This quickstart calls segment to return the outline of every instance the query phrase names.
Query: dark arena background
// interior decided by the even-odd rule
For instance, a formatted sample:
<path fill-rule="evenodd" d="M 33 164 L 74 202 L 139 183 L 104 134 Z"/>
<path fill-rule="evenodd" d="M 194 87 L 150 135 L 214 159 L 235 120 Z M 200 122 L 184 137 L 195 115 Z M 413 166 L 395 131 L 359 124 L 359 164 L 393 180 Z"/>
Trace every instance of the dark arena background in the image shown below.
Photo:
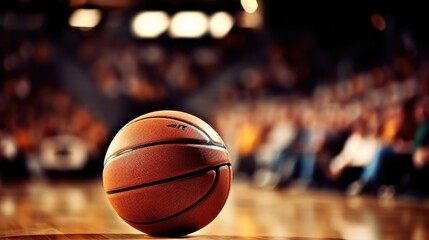
<path fill-rule="evenodd" d="M 429 240 L 429 19 L 426 7 L 415 2 L 381 3 L 301 1 L 246 0 L 1 0 L 0 9 L 0 239 L 145 239 L 150 237 L 129 226 L 115 213 L 106 198 L 101 177 L 106 150 L 115 134 L 131 119 L 156 110 L 177 110 L 190 113 L 208 122 L 223 139 L 231 157 L 234 176 L 229 198 L 220 214 L 206 227 L 186 237 L 193 239 L 397 239 Z"/>

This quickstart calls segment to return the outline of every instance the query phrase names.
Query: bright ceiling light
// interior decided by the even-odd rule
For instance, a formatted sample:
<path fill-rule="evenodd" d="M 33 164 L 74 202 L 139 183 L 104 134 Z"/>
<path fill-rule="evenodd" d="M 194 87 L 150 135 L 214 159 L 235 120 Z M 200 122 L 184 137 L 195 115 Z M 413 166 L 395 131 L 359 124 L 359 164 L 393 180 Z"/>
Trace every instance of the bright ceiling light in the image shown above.
<path fill-rule="evenodd" d="M 258 6 L 258 4 L 256 0 L 240 0 L 240 2 L 244 10 L 248 13 L 253 13 L 257 10 Z"/>
<path fill-rule="evenodd" d="M 222 38 L 227 35 L 230 30 L 231 30 L 234 24 L 234 20 L 232 16 L 229 14 L 225 12 L 217 12 L 211 16 L 209 24 L 210 28 L 209 29 L 211 35 L 215 38 Z"/>
<path fill-rule="evenodd" d="M 172 37 L 179 38 L 197 38 L 203 36 L 207 32 L 208 28 L 208 19 L 206 15 L 202 12 L 196 11 L 182 11 L 184 12 L 179 12 L 175 14 L 172 18 L 170 27 L 169 32 Z"/>
<path fill-rule="evenodd" d="M 142 12 L 136 15 L 133 19 L 131 25 L 131 29 L 134 35 L 145 38 L 154 38 L 158 37 L 167 30 L 170 23 L 170 19 L 167 13 L 160 11 L 145 11 L 147 12 Z"/>
<path fill-rule="evenodd" d="M 101 11 L 97 9 L 76 9 L 71 15 L 69 19 L 69 24 L 70 26 L 79 28 L 82 30 L 88 30 L 93 28 L 99 24 L 101 17 Z"/>

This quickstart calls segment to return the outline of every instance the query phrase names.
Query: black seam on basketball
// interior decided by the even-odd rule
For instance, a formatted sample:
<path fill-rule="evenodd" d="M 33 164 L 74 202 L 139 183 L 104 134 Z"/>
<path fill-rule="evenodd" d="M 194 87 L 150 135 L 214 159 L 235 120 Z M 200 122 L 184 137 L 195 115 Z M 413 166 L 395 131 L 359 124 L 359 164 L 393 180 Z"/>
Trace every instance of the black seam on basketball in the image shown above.
<path fill-rule="evenodd" d="M 223 204 L 225 204 L 227 200 L 231 189 L 232 174 L 231 170 L 232 172 L 232 168 L 231 164 L 226 166 L 228 166 L 228 175 L 230 179 L 230 183 L 228 187 L 228 193 L 225 197 L 225 198 L 223 202 Z"/>
<path fill-rule="evenodd" d="M 147 183 L 132 186 L 113 190 L 108 191 L 105 193 L 109 195 L 113 194 L 128 191 L 146 187 L 159 184 L 182 179 L 188 177 L 197 175 L 208 171 L 213 170 L 217 171 L 220 167 L 225 166 L 229 166 L 232 164 L 228 163 L 223 163 L 218 165 L 188 173 L 177 176 L 172 177 Z"/>
<path fill-rule="evenodd" d="M 178 118 L 163 116 L 153 116 L 151 117 L 146 117 L 138 119 L 135 120 L 130 122 L 123 127 L 124 128 L 132 124 L 140 121 L 143 120 L 158 118 L 165 119 L 169 119 L 183 122 L 184 123 L 188 124 L 201 131 L 209 138 L 212 143 L 212 139 L 210 135 L 203 129 L 198 126 L 194 125 L 194 124 L 182 119 Z M 219 146 L 225 146 L 223 145 L 217 145 Z M 218 144 L 214 144 L 216 145 Z"/>
<path fill-rule="evenodd" d="M 198 140 L 194 140 L 184 139 L 183 140 L 167 141 L 157 142 L 139 145 L 123 150 L 111 156 L 105 161 L 104 166 L 105 166 L 111 161 L 117 157 L 122 155 L 133 151 L 138 149 L 160 145 L 177 144 L 181 144 L 198 145 L 207 146 L 218 147 L 226 150 L 226 147 L 224 146 L 217 145 L 211 142 L 202 142 Z"/>
<path fill-rule="evenodd" d="M 167 217 L 162 218 L 157 220 L 145 222 L 141 222 L 131 221 L 126 219 L 121 216 L 120 217 L 124 220 L 130 223 L 135 224 L 143 225 L 152 224 L 168 220 L 169 219 L 173 218 L 187 211 L 200 203 L 205 199 L 207 198 L 207 197 L 212 191 L 217 184 L 217 183 L 219 180 L 219 171 L 220 167 L 224 166 L 228 166 L 228 168 L 230 164 L 223 164 L 217 166 L 213 169 L 209 169 L 215 171 L 216 175 L 215 179 L 212 185 L 207 193 L 197 201 L 186 208 L 174 214 Z"/>

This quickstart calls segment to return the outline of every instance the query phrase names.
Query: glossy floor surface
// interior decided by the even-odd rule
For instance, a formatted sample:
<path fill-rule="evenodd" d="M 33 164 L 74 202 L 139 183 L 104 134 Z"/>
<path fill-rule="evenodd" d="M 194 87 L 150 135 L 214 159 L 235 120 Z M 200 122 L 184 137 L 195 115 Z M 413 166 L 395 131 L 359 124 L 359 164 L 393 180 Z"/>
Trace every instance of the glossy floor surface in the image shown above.
<path fill-rule="evenodd" d="M 252 187 L 245 182 L 235 181 L 230 196 L 223 210 L 211 224 L 187 237 L 191 239 L 339 239 L 401 239 L 420 240 L 429 239 L 429 201 L 384 200 L 368 197 L 358 197 L 348 198 L 336 193 L 315 191 L 299 191 L 292 189 L 281 191 L 265 190 Z M 110 206 L 104 193 L 101 181 L 92 179 L 91 181 L 69 181 L 18 183 L 0 185 L 0 239 L 146 239 L 150 237 L 141 233 L 129 226 L 117 216 Z"/>

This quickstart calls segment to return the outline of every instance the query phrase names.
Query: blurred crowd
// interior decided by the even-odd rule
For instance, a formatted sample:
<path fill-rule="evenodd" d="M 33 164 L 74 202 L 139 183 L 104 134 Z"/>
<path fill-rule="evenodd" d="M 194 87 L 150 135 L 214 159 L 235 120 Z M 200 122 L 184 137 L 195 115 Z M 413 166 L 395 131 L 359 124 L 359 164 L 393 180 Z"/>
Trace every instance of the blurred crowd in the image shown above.
<path fill-rule="evenodd" d="M 33 41 L 26 41 L 8 42 L 3 45 L 2 80 L 0 96 L 0 177 L 6 179 L 23 179 L 35 176 L 50 176 L 61 175 L 65 172 L 78 172 L 83 175 L 84 170 L 100 170 L 98 159 L 103 153 L 108 131 L 104 123 L 71 95 L 66 89 L 60 87 L 58 79 L 62 76 L 58 73 L 54 58 L 55 52 L 53 44 L 44 39 Z"/>
<path fill-rule="evenodd" d="M 164 44 L 148 43 L 140 44 L 130 41 L 114 41 L 103 38 L 94 38 L 83 41 L 77 48 L 77 54 L 80 62 L 87 66 L 89 71 L 96 83 L 99 90 L 106 96 L 110 98 L 115 98 L 121 95 L 127 96 L 140 103 L 145 102 L 176 101 L 192 94 L 216 74 L 220 69 L 222 61 L 222 52 L 220 48 L 211 45 L 205 46 L 189 46 L 180 48 Z"/>
<path fill-rule="evenodd" d="M 191 46 L 180 48 L 152 43 L 138 44 L 132 41 L 116 41 L 105 38 L 84 38 L 72 46 L 43 38 L 32 40 L 5 39 L 2 49 L 2 80 L 0 86 L 0 179 L 22 179 L 34 177 L 67 177 L 98 176 L 101 172 L 104 155 L 110 140 L 120 126 L 110 125 L 108 117 L 118 118 L 121 126 L 135 116 L 157 108 L 168 106 L 176 107 L 185 99 L 193 94 L 219 72 L 221 62 L 221 49 L 213 46 Z M 125 111 L 118 113 L 113 108 L 101 115 L 102 110 L 89 107 L 88 100 L 99 98 L 99 102 L 105 105 L 110 104 L 108 100 L 117 101 Z M 86 74 L 64 76 L 72 64 Z M 91 96 L 84 96 L 89 93 L 81 88 L 93 86 L 94 92 L 89 91 Z M 70 86 L 77 86 L 78 90 L 69 89 Z"/>
<path fill-rule="evenodd" d="M 144 113 L 146 107 L 166 103 L 179 108 L 181 103 L 217 81 L 222 81 L 224 73 L 235 61 L 234 80 L 220 86 L 217 102 L 204 114 L 224 139 L 233 160 L 236 177 L 246 179 L 258 187 L 273 189 L 296 187 L 303 189 L 313 188 L 338 190 L 352 196 L 365 193 L 388 197 L 399 195 L 426 196 L 428 192 L 429 138 L 429 58 L 423 57 L 418 58 L 408 52 L 394 54 L 391 60 L 341 77 L 332 73 L 335 65 L 329 55 L 321 51 L 314 40 L 308 39 L 289 44 L 269 43 L 261 47 L 263 54 L 249 63 L 243 58 L 228 59 L 225 55 L 228 51 L 214 44 L 185 44 L 179 47 L 163 43 L 123 41 L 116 41 L 89 36 L 65 51 L 61 45 L 46 39 L 13 41 L 3 40 L 2 77 L 0 96 L 0 178 L 6 179 L 36 176 L 81 176 L 85 173 L 99 174 L 102 168 L 102 160 L 110 138 L 118 131 L 106 122 L 106 117 L 88 108 L 79 92 L 73 92 L 64 85 L 65 76 L 60 64 L 73 63 L 86 74 L 100 96 L 114 101 L 127 98 L 137 106 L 145 106 L 138 109 L 138 115 Z M 74 61 L 60 61 L 66 56 Z M 127 115 L 122 120 L 129 120 Z"/>
<path fill-rule="evenodd" d="M 238 76 L 244 74 L 248 81 L 246 87 L 235 87 L 233 92 L 229 89 L 219 95 L 224 104 L 218 107 L 213 115 L 216 128 L 224 139 L 234 161 L 236 177 L 250 180 L 255 186 L 272 189 L 290 188 L 305 189 L 312 188 L 338 190 L 350 196 L 361 194 L 369 194 L 387 198 L 397 196 L 427 196 L 429 188 L 427 181 L 429 177 L 429 128 L 429 81 L 427 67 L 427 57 L 417 60 L 407 54 L 395 54 L 392 64 L 378 65 L 354 73 L 343 79 L 324 81 L 315 85 L 310 94 L 289 90 L 299 83 L 296 73 L 279 50 L 274 54 L 268 49 L 268 61 L 242 69 Z M 279 91 L 287 94 L 276 94 L 272 91 Z"/>

